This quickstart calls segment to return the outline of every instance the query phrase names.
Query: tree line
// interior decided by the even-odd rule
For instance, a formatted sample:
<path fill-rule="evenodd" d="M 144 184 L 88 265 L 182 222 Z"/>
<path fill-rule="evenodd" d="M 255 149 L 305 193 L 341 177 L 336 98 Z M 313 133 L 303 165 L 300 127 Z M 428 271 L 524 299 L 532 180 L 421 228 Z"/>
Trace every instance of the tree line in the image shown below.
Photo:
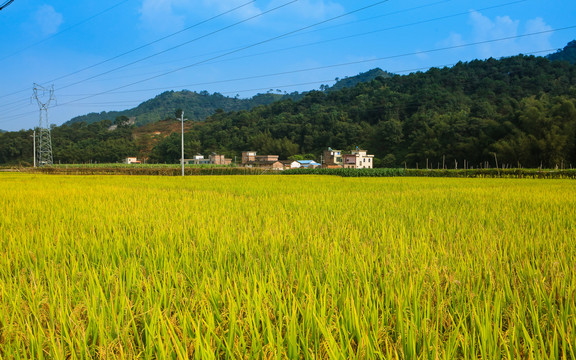
<path fill-rule="evenodd" d="M 300 154 L 314 154 L 318 161 L 322 151 L 328 147 L 345 150 L 361 147 L 376 155 L 375 165 L 382 167 L 469 167 L 494 166 L 496 161 L 508 167 L 576 167 L 576 66 L 564 61 L 551 61 L 546 58 L 520 55 L 515 57 L 461 62 L 450 68 L 433 68 L 425 72 L 388 76 L 331 91 L 310 91 L 298 99 L 290 98 L 246 110 L 230 111 L 217 110 L 204 121 L 198 121 L 186 135 L 186 150 L 188 154 L 217 152 L 234 157 L 246 150 L 253 150 L 286 158 Z M 115 161 L 139 151 L 139 145 L 130 134 L 134 130 L 129 126 L 112 131 L 108 130 L 109 120 L 91 124 L 79 123 L 52 128 L 55 162 Z M 16 163 L 31 160 L 31 132 L 0 133 L 0 163 Z M 180 139 L 177 133 L 160 140 L 147 155 L 149 162 L 178 162 Z"/>

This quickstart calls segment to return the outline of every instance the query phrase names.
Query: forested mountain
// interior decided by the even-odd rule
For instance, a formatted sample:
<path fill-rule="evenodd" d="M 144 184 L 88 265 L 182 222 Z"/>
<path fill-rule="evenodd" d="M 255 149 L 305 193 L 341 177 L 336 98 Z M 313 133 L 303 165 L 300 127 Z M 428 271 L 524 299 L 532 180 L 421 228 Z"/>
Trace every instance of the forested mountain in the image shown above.
<path fill-rule="evenodd" d="M 568 45 L 561 50 L 559 50 L 555 53 L 551 54 L 547 56 L 548 59 L 554 61 L 567 61 L 573 64 L 576 64 L 576 40 L 569 42 Z"/>
<path fill-rule="evenodd" d="M 379 77 L 388 78 L 394 76 L 394 74 L 384 71 L 380 68 L 377 68 L 361 73 L 355 76 L 347 77 L 340 79 L 336 78 L 336 83 L 331 87 L 327 87 L 326 90 L 328 92 L 341 90 L 345 88 L 352 88 L 360 83 L 369 82 Z"/>
<path fill-rule="evenodd" d="M 198 151 L 208 152 L 215 151 L 235 154 L 248 149 L 287 157 L 296 153 L 319 153 L 328 147 L 346 150 L 359 146 L 375 154 L 381 166 L 396 166 L 423 167 L 427 162 L 435 167 L 443 162 L 460 167 L 465 163 L 475 167 L 488 161 L 494 166 L 495 154 L 501 164 L 528 167 L 548 167 L 576 165 L 576 66 L 563 62 L 552 62 L 543 57 L 517 56 L 500 60 L 492 59 L 458 64 L 450 68 L 434 69 L 421 73 L 377 79 L 369 83 L 361 83 L 354 87 L 326 93 L 318 91 L 308 93 L 301 101 L 284 100 L 250 110 L 215 114 L 188 134 L 188 138 L 198 144 Z M 176 160 L 177 154 L 155 154 L 159 161 Z M 177 137 L 164 140 L 176 143 Z"/>
<path fill-rule="evenodd" d="M 175 109 L 184 109 L 186 118 L 197 121 L 202 120 L 212 114 L 218 109 L 229 111 L 248 110 L 255 106 L 268 104 L 281 99 L 284 95 L 272 93 L 259 94 L 249 99 L 243 99 L 227 97 L 218 93 L 211 94 L 206 91 L 196 92 L 184 90 L 182 91 L 168 91 L 161 94 L 150 100 L 144 102 L 135 108 L 129 110 L 94 113 L 76 117 L 65 123 L 67 125 L 74 123 L 85 122 L 89 124 L 104 120 L 112 120 L 119 116 L 123 116 L 135 118 L 135 124 L 139 126 L 159 121 L 164 119 L 174 113 Z"/>
<path fill-rule="evenodd" d="M 451 167 L 466 165 L 476 167 L 488 161 L 493 167 L 496 157 L 501 165 L 529 167 L 576 166 L 576 66 L 564 61 L 551 61 L 546 58 L 520 55 L 515 57 L 461 62 L 450 68 L 437 68 L 404 76 L 394 75 L 331 91 L 312 91 L 300 96 L 257 106 L 249 110 L 217 110 L 205 120 L 187 124 L 186 154 L 218 152 L 232 157 L 246 150 L 254 150 L 260 153 L 277 154 L 284 158 L 297 154 L 313 154 L 317 156 L 327 147 L 349 150 L 359 146 L 376 155 L 377 165 L 390 167 L 403 166 L 414 167 L 437 166 L 443 162 Z M 55 162 L 116 161 L 124 156 L 140 154 L 153 162 L 176 162 L 180 155 L 178 134 L 169 135 L 170 129 L 178 129 L 174 120 L 165 120 L 165 132 L 150 128 L 151 133 L 125 125 L 114 131 L 108 131 L 111 120 L 92 124 L 78 123 L 56 127 L 52 131 Z M 32 162 L 31 131 L 0 133 L 0 163 Z M 173 110 L 167 110 L 163 117 L 173 117 Z M 179 104 L 175 103 L 169 107 L 177 108 Z"/>
<path fill-rule="evenodd" d="M 65 123 L 67 125 L 81 122 L 92 123 L 104 120 L 113 120 L 120 116 L 124 116 L 135 119 L 135 125 L 140 126 L 169 118 L 173 113 L 175 109 L 183 109 L 187 118 L 194 121 L 202 121 L 219 109 L 227 112 L 232 111 L 249 110 L 257 106 L 270 104 L 276 101 L 287 99 L 300 100 L 306 93 L 283 93 L 279 90 L 271 89 L 268 93 L 258 94 L 248 99 L 243 99 L 236 97 L 228 97 L 218 93 L 211 94 L 206 91 L 196 92 L 186 90 L 180 91 L 167 91 L 147 101 L 132 109 L 117 111 L 93 113 L 76 117 Z M 374 69 L 367 72 L 339 80 L 332 87 L 322 86 L 327 92 L 341 89 L 345 87 L 352 87 L 362 82 L 368 82 L 380 76 L 387 77 L 393 75 L 378 69 Z"/>

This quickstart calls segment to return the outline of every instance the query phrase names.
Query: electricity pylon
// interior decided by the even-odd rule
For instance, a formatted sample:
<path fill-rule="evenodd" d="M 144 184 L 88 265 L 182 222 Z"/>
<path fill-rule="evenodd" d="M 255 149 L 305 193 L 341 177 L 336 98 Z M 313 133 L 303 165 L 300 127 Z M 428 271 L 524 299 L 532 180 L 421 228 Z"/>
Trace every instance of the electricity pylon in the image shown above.
<path fill-rule="evenodd" d="M 37 132 L 37 166 L 49 166 L 53 165 L 51 134 L 50 126 L 48 118 L 48 109 L 50 102 L 54 100 L 54 87 L 46 88 L 34 83 L 33 91 L 40 110 L 38 131 Z"/>

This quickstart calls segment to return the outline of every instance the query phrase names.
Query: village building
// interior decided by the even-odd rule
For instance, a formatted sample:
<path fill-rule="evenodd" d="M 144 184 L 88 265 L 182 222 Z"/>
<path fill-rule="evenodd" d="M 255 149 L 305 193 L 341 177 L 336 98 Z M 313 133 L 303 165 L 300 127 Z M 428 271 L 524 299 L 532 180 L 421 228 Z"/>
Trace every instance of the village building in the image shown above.
<path fill-rule="evenodd" d="M 290 168 L 316 168 L 321 167 L 321 164 L 318 163 L 313 160 L 295 160 L 297 161 L 293 161 L 290 165 Z"/>
<path fill-rule="evenodd" d="M 141 161 L 138 160 L 137 157 L 128 157 L 123 160 L 123 163 L 128 164 L 141 164 Z"/>
<path fill-rule="evenodd" d="M 353 168 L 358 169 L 369 168 L 373 168 L 374 155 L 368 155 L 366 150 L 362 150 L 356 149 L 358 150 L 353 151 L 349 154 L 345 154 L 341 157 L 343 157 L 343 168 Z"/>
<path fill-rule="evenodd" d="M 283 169 L 290 169 L 292 168 L 292 164 L 295 162 L 291 160 L 281 160 L 280 162 L 282 163 L 283 167 Z"/>
<path fill-rule="evenodd" d="M 244 165 L 247 164 L 251 162 L 255 162 L 256 160 L 256 156 L 257 152 L 253 151 L 244 151 L 246 152 L 242 152 L 242 162 L 240 162 Z"/>
<path fill-rule="evenodd" d="M 323 154 L 323 165 L 313 160 L 296 160 L 292 161 L 288 160 L 279 161 L 279 155 L 258 155 L 256 151 L 248 151 L 242 152 L 242 166 L 249 167 L 268 168 L 278 170 L 286 169 L 309 168 L 317 168 L 321 167 L 330 168 L 354 168 L 358 169 L 369 168 L 373 168 L 374 155 L 369 155 L 366 150 L 357 149 L 349 154 L 345 154 L 340 150 L 336 150 L 329 148 Z"/>
<path fill-rule="evenodd" d="M 211 164 L 210 159 L 205 159 L 203 155 L 199 154 L 197 154 L 191 159 L 184 159 L 184 164 L 187 165 L 207 165 Z"/>
<path fill-rule="evenodd" d="M 328 150 L 325 150 L 323 154 L 323 167 L 328 168 L 339 168 L 343 167 L 343 153 L 341 150 L 337 150 L 331 149 L 329 146 Z"/>
<path fill-rule="evenodd" d="M 191 159 L 184 159 L 184 164 L 187 165 L 229 165 L 232 163 L 232 159 L 228 158 L 224 158 L 226 156 L 213 153 L 207 158 L 200 154 L 196 155 Z"/>
<path fill-rule="evenodd" d="M 283 169 L 284 167 L 283 163 L 279 161 L 279 155 L 257 155 L 257 152 L 253 151 L 247 151 L 242 153 L 242 166 L 249 167 L 269 168 L 274 169 Z"/>
<path fill-rule="evenodd" d="M 214 153 L 212 153 L 209 157 L 210 163 L 216 165 L 229 165 L 232 163 L 232 159 L 230 158 L 225 158 L 225 156 Z"/>
<path fill-rule="evenodd" d="M 276 162 L 272 163 L 271 168 L 272 170 L 276 170 L 281 171 L 279 170 L 284 170 L 284 164 L 280 161 L 274 161 Z"/>

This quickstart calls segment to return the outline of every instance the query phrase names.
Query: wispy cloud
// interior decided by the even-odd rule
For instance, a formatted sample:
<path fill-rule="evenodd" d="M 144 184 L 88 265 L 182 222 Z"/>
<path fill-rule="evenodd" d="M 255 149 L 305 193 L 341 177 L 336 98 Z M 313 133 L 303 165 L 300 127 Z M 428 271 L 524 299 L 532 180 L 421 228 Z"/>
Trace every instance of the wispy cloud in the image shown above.
<path fill-rule="evenodd" d="M 57 12 L 52 6 L 48 5 L 41 5 L 34 15 L 34 20 L 37 26 L 40 31 L 44 36 L 53 34 L 57 32 L 63 22 L 63 15 Z"/>
<path fill-rule="evenodd" d="M 331 17 L 336 16 L 345 12 L 344 8 L 336 2 L 329 1 L 323 0 L 301 0 L 295 4 L 293 8 L 295 12 L 300 18 L 304 19 L 308 19 L 321 20 Z"/>
<path fill-rule="evenodd" d="M 201 14 L 211 13 L 213 14 L 222 13 L 237 8 L 239 8 L 229 15 L 244 18 L 258 14 L 262 11 L 253 3 L 249 4 L 249 0 L 222 0 L 218 1 L 210 0 L 193 1 L 183 0 L 142 0 L 142 4 L 140 8 L 140 19 L 144 26 L 160 32 L 170 30 L 175 30 L 183 28 L 188 23 L 190 18 L 196 18 Z"/>
<path fill-rule="evenodd" d="M 476 42 L 517 36 L 520 23 L 518 20 L 513 20 L 508 16 L 498 16 L 493 20 L 476 11 L 472 11 L 469 20 L 473 30 L 473 41 Z M 480 57 L 484 58 L 489 57 L 499 57 L 508 55 L 518 47 L 516 39 L 511 39 L 494 43 L 483 44 L 478 46 L 478 50 Z"/>
<path fill-rule="evenodd" d="M 450 47 L 455 46 L 455 47 L 463 45 L 466 43 L 463 38 L 461 34 L 457 33 L 451 32 L 448 38 L 440 42 L 441 47 Z"/>
<path fill-rule="evenodd" d="M 215 10 L 219 12 L 224 12 L 238 7 L 242 7 L 237 10 L 233 13 L 238 16 L 243 18 L 256 15 L 262 12 L 262 10 L 254 4 L 256 3 L 247 4 L 250 0 L 222 0 L 218 1 L 210 0 L 203 0 L 203 4 L 205 8 Z"/>
<path fill-rule="evenodd" d="M 545 50 L 553 48 L 550 41 L 550 37 L 552 36 L 552 32 L 550 32 L 545 34 L 534 36 L 529 39 L 524 40 L 524 43 L 530 42 L 530 45 L 537 50 Z M 526 24 L 526 33 L 532 33 L 548 31 L 553 29 L 552 27 L 546 24 L 542 18 L 535 18 L 537 19 L 529 20 Z"/>
<path fill-rule="evenodd" d="M 145 26 L 159 32 L 170 30 L 176 30 L 184 26 L 186 17 L 181 13 L 177 13 L 177 9 L 183 1 L 179 0 L 143 0 L 140 10 L 141 20 Z"/>
<path fill-rule="evenodd" d="M 510 38 L 506 40 L 481 44 L 476 47 L 476 55 L 481 58 L 509 56 L 521 53 L 527 53 L 550 48 L 550 33 L 526 37 L 522 37 L 522 35 L 544 31 L 551 30 L 550 26 L 546 24 L 542 18 L 536 18 L 523 22 L 514 19 L 509 16 L 498 16 L 491 18 L 477 11 L 471 11 L 469 17 L 470 32 L 465 35 L 458 33 L 453 33 L 440 44 L 446 46 L 458 46 L 466 43 L 470 43 L 488 41 L 497 39 Z"/>
<path fill-rule="evenodd" d="M 186 0 L 143 0 L 140 9 L 140 19 L 144 26 L 159 31 L 172 30 L 184 27 L 189 18 L 197 18 L 199 14 L 213 14 L 222 13 L 237 8 L 228 15 L 238 19 L 245 19 L 287 3 L 290 0 L 272 0 L 264 4 L 260 2 L 249 3 L 249 0 L 221 0 L 217 1 L 211 0 L 190 1 Z M 279 22 L 292 23 L 296 21 L 317 20 L 325 19 L 345 12 L 343 6 L 334 1 L 326 0 L 300 0 L 269 15 L 273 22 Z"/>

